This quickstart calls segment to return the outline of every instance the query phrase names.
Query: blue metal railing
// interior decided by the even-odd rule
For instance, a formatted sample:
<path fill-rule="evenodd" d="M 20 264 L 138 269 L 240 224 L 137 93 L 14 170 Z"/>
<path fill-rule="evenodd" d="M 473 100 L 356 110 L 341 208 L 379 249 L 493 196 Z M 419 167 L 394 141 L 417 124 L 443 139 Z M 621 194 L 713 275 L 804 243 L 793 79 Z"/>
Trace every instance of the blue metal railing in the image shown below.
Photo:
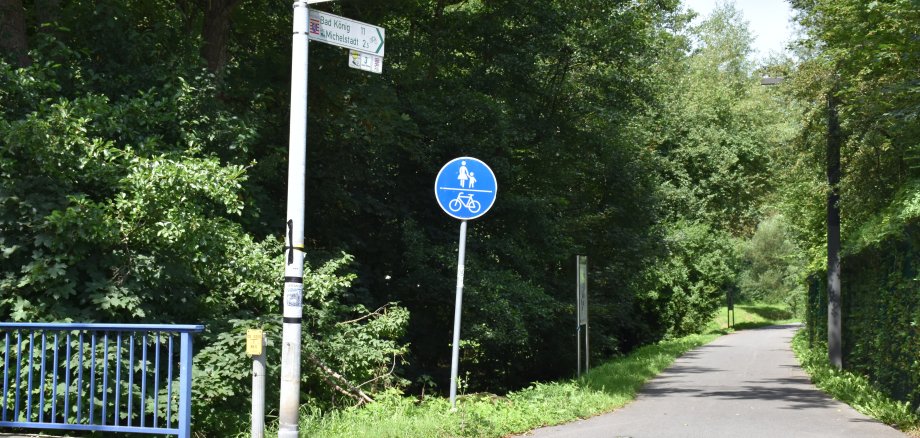
<path fill-rule="evenodd" d="M 10 427 L 52 430 L 96 431 L 160 434 L 175 434 L 182 438 L 190 438 L 191 428 L 192 336 L 204 330 L 202 325 L 80 324 L 50 323 L 0 323 L 0 360 L 3 376 L 0 398 L 0 427 Z"/>

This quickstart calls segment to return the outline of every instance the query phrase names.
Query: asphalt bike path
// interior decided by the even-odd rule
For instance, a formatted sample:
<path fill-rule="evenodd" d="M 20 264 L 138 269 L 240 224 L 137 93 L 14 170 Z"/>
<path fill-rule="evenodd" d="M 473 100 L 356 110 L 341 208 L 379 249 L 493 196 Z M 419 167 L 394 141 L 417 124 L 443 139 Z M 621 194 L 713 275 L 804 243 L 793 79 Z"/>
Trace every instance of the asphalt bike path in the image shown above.
<path fill-rule="evenodd" d="M 525 435 L 544 438 L 647 437 L 741 437 L 745 438 L 804 437 L 831 437 L 904 438 L 904 434 L 862 414 L 818 390 L 800 367 L 791 350 L 790 341 L 801 325 L 793 324 L 741 331 L 723 336 L 709 344 L 692 350 L 676 360 L 674 364 L 645 385 L 634 402 L 614 412 L 568 424 L 538 429 Z"/>

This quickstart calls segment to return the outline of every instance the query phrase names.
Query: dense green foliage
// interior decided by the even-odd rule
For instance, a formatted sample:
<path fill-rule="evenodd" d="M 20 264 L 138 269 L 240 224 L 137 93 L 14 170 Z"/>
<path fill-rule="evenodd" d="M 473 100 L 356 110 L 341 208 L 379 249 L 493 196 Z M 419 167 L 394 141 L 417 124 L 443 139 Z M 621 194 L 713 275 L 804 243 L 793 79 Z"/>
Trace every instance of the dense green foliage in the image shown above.
<path fill-rule="evenodd" d="M 281 240 L 247 231 L 245 212 L 253 207 L 246 197 L 253 162 L 241 152 L 252 145 L 257 132 L 220 101 L 219 82 L 200 68 L 191 42 L 175 37 L 169 24 L 182 17 L 167 3 L 135 8 L 112 2 L 67 4 L 54 33 L 35 33 L 30 66 L 20 68 L 0 61 L 0 294 L 0 313 L 6 321 L 41 321 L 203 323 L 208 328 L 197 342 L 195 400 L 200 430 L 223 434 L 240 429 L 233 414 L 246 395 L 250 364 L 241 347 L 246 328 L 264 326 L 275 340 L 280 328 L 271 314 L 277 311 Z M 315 254 L 307 275 L 305 344 L 312 354 L 359 383 L 386 373 L 397 356 L 405 354 L 404 332 L 409 318 L 406 309 L 388 304 L 361 321 L 343 322 L 368 313 L 364 302 L 345 298 L 355 276 L 347 273 L 352 256 Z M 310 365 L 306 367 L 306 397 L 328 401 L 331 392 Z M 373 381 L 379 388 L 394 383 L 395 375 Z M 270 367 L 270 379 L 277 381 L 277 358 Z M 161 56 L 163 64 L 150 64 L 148 56 Z M 102 37 L 108 34 L 122 35 L 125 40 Z"/>
<path fill-rule="evenodd" d="M 659 91 L 659 100 L 641 116 L 643 131 L 638 134 L 655 151 L 654 160 L 660 174 L 658 196 L 662 196 L 664 233 L 668 257 L 649 267 L 648 276 L 655 281 L 654 294 L 667 299 L 660 311 L 667 324 L 668 333 L 678 335 L 696 332 L 703 328 L 718 305 L 725 301 L 727 292 L 737 288 L 738 277 L 748 270 L 739 248 L 744 240 L 750 237 L 764 216 L 763 205 L 771 191 L 774 169 L 771 152 L 780 147 L 794 132 L 794 125 L 786 119 L 782 103 L 759 85 L 759 78 L 752 74 L 754 66 L 749 59 L 751 37 L 739 12 L 728 4 L 718 8 L 698 27 L 687 31 L 695 47 L 688 55 L 665 58 L 656 71 L 665 87 Z"/>
<path fill-rule="evenodd" d="M 916 219 L 918 211 L 917 186 L 920 145 L 917 141 L 920 111 L 916 66 L 920 51 L 918 9 L 910 0 L 880 2 L 807 0 L 792 2 L 799 10 L 799 20 L 808 34 L 798 47 L 804 59 L 795 69 L 788 87 L 802 108 L 802 125 L 796 141 L 789 144 L 787 154 L 783 154 L 784 168 L 780 207 L 794 225 L 814 260 L 820 260 L 824 238 L 821 200 L 825 191 L 823 180 L 828 94 L 835 97 L 845 140 L 841 152 L 843 174 L 840 185 L 844 251 L 856 251 L 891 234 L 901 234 L 901 226 Z"/>
<path fill-rule="evenodd" d="M 735 257 L 726 239 L 745 227 L 724 227 L 738 219 L 748 223 L 764 178 L 749 141 L 739 150 L 746 111 L 732 109 L 738 99 L 749 99 L 757 84 L 740 67 L 716 76 L 722 59 L 740 64 L 749 41 L 732 37 L 742 27 L 730 12 L 703 29 L 689 29 L 675 2 L 506 2 L 347 2 L 327 6 L 335 12 L 387 27 L 386 74 L 374 77 L 346 68 L 339 49 L 316 44 L 311 50 L 307 238 L 314 267 L 344 251 L 352 255 L 335 276 L 316 271 L 308 346 L 358 382 L 397 356 L 398 372 L 420 385 L 444 384 L 457 225 L 433 207 L 430 180 L 443 161 L 461 154 L 485 157 L 499 176 L 503 196 L 493 212 L 470 228 L 462 366 L 472 389 L 509 390 L 535 380 L 567 374 L 571 365 L 559 352 L 571 349 L 571 256 L 583 252 L 591 261 L 594 350 L 602 358 L 666 336 L 690 333 L 702 327 L 732 281 Z M 60 3 L 52 14 L 36 14 L 36 3 L 25 1 L 31 50 L 29 65 L 3 64 L 3 191 L 4 299 L 0 311 L 19 321 L 41 319 L 199 321 L 210 326 L 204 345 L 226 348 L 250 320 L 266 325 L 275 309 L 283 203 L 288 100 L 289 6 L 256 1 L 233 4 L 225 65 L 202 62 L 200 45 L 214 43 L 203 30 L 211 16 L 193 2 L 93 2 Z M 356 358 L 334 319 L 345 320 L 393 302 L 410 311 L 378 312 L 387 329 L 361 324 L 371 348 Z M 734 93 L 713 101 L 723 92 L 684 98 L 668 84 L 677 76 L 687 91 L 728 83 Z M 215 375 L 243 377 L 242 356 L 231 361 L 207 349 L 200 355 L 232 369 Z M 709 42 L 697 53 L 688 53 L 689 33 Z M 374 342 L 403 334 L 400 321 L 409 323 L 403 344 Z M 237 391 L 215 383 L 209 390 L 228 397 Z M 708 120 L 681 120 L 703 106 Z M 720 213 L 736 199 L 745 205 L 738 212 Z M 712 203 L 726 189 L 741 197 Z M 696 194 L 693 180 L 712 182 Z M 722 125 L 717 114 L 727 111 L 733 116 Z M 686 166 L 680 157 L 693 155 L 700 159 Z M 719 151 L 706 151 L 709 140 L 719 145 Z M 650 135 L 649 125 L 668 127 Z M 700 125 L 688 135 L 680 126 Z"/>
<path fill-rule="evenodd" d="M 781 303 L 787 305 L 795 315 L 803 309 L 804 293 L 803 277 L 808 273 L 804 266 L 805 256 L 789 231 L 786 219 L 779 214 L 767 218 L 758 225 L 757 229 L 751 238 L 741 243 L 742 267 L 737 281 L 742 300 L 757 302 Z"/>

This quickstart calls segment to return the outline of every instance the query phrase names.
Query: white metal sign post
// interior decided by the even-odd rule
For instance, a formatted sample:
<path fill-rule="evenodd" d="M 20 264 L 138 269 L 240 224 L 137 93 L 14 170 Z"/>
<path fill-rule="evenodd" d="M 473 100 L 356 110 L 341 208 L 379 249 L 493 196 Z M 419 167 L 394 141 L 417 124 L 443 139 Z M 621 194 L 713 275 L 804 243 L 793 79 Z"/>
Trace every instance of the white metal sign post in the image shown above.
<path fill-rule="evenodd" d="M 491 208 L 495 201 L 497 192 L 497 183 L 494 173 L 484 162 L 472 157 L 459 157 L 444 165 L 436 178 L 434 190 L 437 201 L 444 212 L 453 217 L 461 220 L 459 243 L 457 277 L 451 368 L 450 393 L 451 410 L 456 410 L 457 381 L 459 361 L 460 325 L 461 319 L 462 293 L 465 271 L 465 246 L 467 230 L 467 220 L 481 217 Z"/>
<path fill-rule="evenodd" d="M 584 325 L 585 365 L 585 371 L 589 370 L 589 343 L 587 297 L 587 257 L 578 255 L 576 258 L 576 268 L 577 284 L 576 288 L 577 316 L 577 326 L 576 330 L 577 346 L 577 376 L 581 375 L 581 341 L 581 329 Z"/>
<path fill-rule="evenodd" d="M 285 262 L 283 308 L 283 319 L 280 404 L 279 409 L 279 438 L 297 438 L 300 388 L 301 329 L 303 280 L 304 208 L 306 166 L 308 39 L 306 34 L 308 9 L 306 1 L 298 0 L 293 5 L 292 69 L 287 210 L 285 237 Z"/>
<path fill-rule="evenodd" d="M 293 4 L 292 68 L 287 207 L 287 216 L 285 234 L 285 270 L 284 275 L 281 380 L 278 438 L 298 438 L 298 423 L 301 368 L 301 348 L 304 241 L 304 208 L 306 172 L 307 123 L 307 97 L 308 47 L 309 43 L 308 28 L 313 28 L 313 13 L 308 8 L 308 3 L 316 3 L 326 0 L 295 0 Z M 383 30 L 372 26 L 378 40 L 368 39 L 368 45 L 375 40 L 378 44 L 378 57 L 383 55 Z M 336 17 L 329 20 L 332 26 L 341 25 L 351 30 L 352 20 Z M 317 32 L 322 33 L 323 26 L 320 22 Z"/>

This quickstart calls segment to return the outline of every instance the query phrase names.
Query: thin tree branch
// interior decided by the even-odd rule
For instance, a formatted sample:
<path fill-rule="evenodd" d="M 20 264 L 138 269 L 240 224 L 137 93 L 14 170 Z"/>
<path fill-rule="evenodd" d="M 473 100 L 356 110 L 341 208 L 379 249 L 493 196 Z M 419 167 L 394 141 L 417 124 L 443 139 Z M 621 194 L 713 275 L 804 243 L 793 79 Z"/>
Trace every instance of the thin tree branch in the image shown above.
<path fill-rule="evenodd" d="M 396 361 L 397 355 L 395 354 L 393 355 L 392 364 L 390 370 L 386 373 L 375 377 L 365 382 L 358 385 L 357 387 L 360 388 L 368 384 L 388 376 L 392 375 L 395 370 Z"/>
<path fill-rule="evenodd" d="M 375 315 L 379 316 L 380 315 L 385 314 L 385 311 L 389 304 L 387 304 L 380 307 L 374 311 L 358 318 L 350 320 L 339 322 L 335 325 L 343 325 L 358 322 L 365 319 L 369 318 Z"/>

